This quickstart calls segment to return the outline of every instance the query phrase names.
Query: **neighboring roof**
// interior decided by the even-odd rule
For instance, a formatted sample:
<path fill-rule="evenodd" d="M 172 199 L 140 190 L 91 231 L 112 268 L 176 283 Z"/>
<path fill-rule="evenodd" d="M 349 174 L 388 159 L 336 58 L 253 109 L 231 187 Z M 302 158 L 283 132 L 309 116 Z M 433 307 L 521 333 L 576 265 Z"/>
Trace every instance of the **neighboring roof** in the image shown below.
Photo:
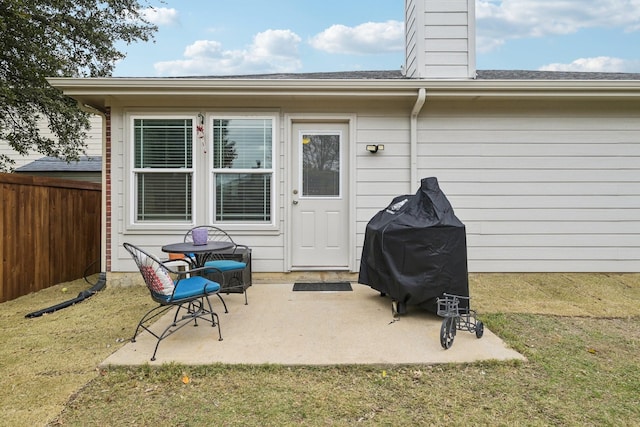
<path fill-rule="evenodd" d="M 102 156 L 81 156 L 79 160 L 70 162 L 54 157 L 43 157 L 16 169 L 16 172 L 101 172 L 102 160 Z"/>

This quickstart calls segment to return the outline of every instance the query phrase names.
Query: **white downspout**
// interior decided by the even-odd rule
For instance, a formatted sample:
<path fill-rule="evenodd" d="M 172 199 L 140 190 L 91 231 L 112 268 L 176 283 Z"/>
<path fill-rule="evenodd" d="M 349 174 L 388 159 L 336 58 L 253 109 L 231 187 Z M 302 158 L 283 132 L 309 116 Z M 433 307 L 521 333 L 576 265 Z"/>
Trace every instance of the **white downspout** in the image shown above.
<path fill-rule="evenodd" d="M 417 165 L 418 155 L 417 151 L 418 145 L 418 117 L 423 106 L 426 100 L 426 88 L 420 88 L 418 92 L 418 96 L 410 117 L 410 177 L 412 185 L 417 185 L 419 189 L 418 169 Z M 411 187 L 410 191 L 414 191 L 415 187 Z"/>
<path fill-rule="evenodd" d="M 101 180 L 101 213 L 101 240 L 100 263 L 100 272 L 106 272 L 107 263 L 106 240 L 107 233 L 106 224 L 107 207 L 106 198 L 106 181 L 107 177 L 106 162 L 106 128 L 106 112 L 88 104 L 82 104 L 78 103 L 80 109 L 86 112 L 100 116 L 102 123 L 102 140 L 101 149 L 102 153 Z"/>

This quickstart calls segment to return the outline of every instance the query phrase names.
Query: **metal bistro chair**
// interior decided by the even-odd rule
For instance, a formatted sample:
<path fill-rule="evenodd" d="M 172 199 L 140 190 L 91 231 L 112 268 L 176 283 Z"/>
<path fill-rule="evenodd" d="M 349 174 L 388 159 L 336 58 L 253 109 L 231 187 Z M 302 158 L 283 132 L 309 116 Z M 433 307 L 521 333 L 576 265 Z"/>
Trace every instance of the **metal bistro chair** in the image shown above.
<path fill-rule="evenodd" d="M 221 293 L 243 293 L 245 298 L 245 306 L 248 302 L 246 289 L 251 285 L 250 279 L 245 279 L 249 261 L 250 252 L 248 246 L 235 243 L 231 237 L 223 230 L 214 226 L 200 226 L 190 229 L 185 235 L 184 242 L 193 242 L 193 230 L 203 228 L 207 229 L 209 242 L 214 241 L 220 241 L 229 242 L 233 245 L 230 249 L 210 254 L 210 258 L 204 265 L 216 270 L 208 269 L 204 274 L 210 279 L 221 283 Z"/>
<path fill-rule="evenodd" d="M 220 289 L 219 284 L 197 274 L 203 268 L 184 271 L 173 270 L 154 256 L 131 244 L 126 243 L 122 244 L 135 260 L 153 300 L 159 304 L 147 312 L 138 323 L 131 342 L 135 342 L 139 330 L 144 329 L 154 336 L 157 341 L 151 360 L 154 361 L 160 342 L 192 321 L 194 326 L 198 326 L 197 320 L 202 319 L 211 323 L 213 327 L 217 326 L 220 342 L 222 339 L 218 315 L 213 311 L 211 303 L 208 297 L 218 293 Z M 151 330 L 151 321 L 173 308 L 177 309 L 172 323 L 159 334 Z M 171 277 L 170 273 L 176 276 L 175 282 Z M 179 317 L 180 312 L 185 313 Z"/>

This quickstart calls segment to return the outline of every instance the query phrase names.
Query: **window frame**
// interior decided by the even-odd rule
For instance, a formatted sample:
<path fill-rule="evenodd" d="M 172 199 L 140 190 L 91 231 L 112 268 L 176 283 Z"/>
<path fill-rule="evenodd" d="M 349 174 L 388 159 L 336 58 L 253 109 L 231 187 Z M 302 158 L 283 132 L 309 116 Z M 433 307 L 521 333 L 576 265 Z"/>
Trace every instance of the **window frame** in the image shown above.
<path fill-rule="evenodd" d="M 277 192 L 279 187 L 277 154 L 278 132 L 279 121 L 277 113 L 226 113 L 222 112 L 218 113 L 213 112 L 207 114 L 205 119 L 206 133 L 208 150 L 212 155 L 207 157 L 206 172 L 208 176 L 207 207 L 208 219 L 211 224 L 223 227 L 227 230 L 236 230 L 240 231 L 251 230 L 255 231 L 268 230 L 277 230 L 279 208 L 276 204 Z M 262 169 L 240 169 L 214 168 L 213 150 L 214 146 L 214 120 L 271 120 L 271 167 Z M 270 207 L 271 205 L 270 221 L 260 222 L 245 221 L 239 222 L 216 221 L 216 173 L 223 174 L 254 174 L 265 175 L 270 174 L 271 181 Z"/>
<path fill-rule="evenodd" d="M 126 124 L 129 128 L 129 146 L 127 151 L 129 158 L 127 163 L 128 167 L 127 175 L 129 196 L 128 201 L 128 223 L 130 229 L 145 229 L 156 230 L 160 228 L 165 229 L 187 229 L 195 225 L 197 216 L 197 207 L 196 202 L 198 187 L 197 183 L 198 177 L 198 160 L 197 151 L 198 147 L 197 128 L 198 123 L 197 114 L 173 113 L 160 114 L 156 113 L 147 114 L 143 113 L 126 115 Z M 135 164 L 136 152 L 135 127 L 135 120 L 148 120 L 191 120 L 192 127 L 191 168 L 137 168 Z M 144 221 L 138 220 L 138 195 L 137 176 L 146 171 L 156 171 L 160 173 L 179 173 L 191 175 L 191 221 L 163 220 Z"/>

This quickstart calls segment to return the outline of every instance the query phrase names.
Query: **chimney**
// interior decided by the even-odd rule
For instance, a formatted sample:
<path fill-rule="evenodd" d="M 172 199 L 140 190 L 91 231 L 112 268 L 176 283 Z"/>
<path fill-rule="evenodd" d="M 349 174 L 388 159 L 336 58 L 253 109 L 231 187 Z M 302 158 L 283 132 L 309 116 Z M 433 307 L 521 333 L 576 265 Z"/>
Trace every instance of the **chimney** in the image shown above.
<path fill-rule="evenodd" d="M 429 79 L 472 79 L 476 77 L 475 50 L 475 0 L 405 0 L 405 58 L 404 73 L 408 78 Z"/>

